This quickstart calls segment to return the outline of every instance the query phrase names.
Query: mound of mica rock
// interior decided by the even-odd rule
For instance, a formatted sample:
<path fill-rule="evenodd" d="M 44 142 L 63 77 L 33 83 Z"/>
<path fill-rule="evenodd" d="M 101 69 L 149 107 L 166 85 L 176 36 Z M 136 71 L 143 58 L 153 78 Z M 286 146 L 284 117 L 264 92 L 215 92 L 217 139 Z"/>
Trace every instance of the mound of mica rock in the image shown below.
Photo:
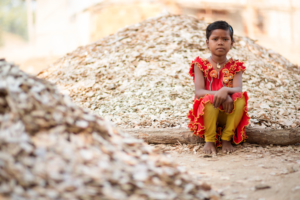
<path fill-rule="evenodd" d="M 197 56 L 207 58 L 210 54 L 207 49 L 205 33 L 206 23 L 189 16 L 168 15 L 150 19 L 126 28 L 95 43 L 79 48 L 63 57 L 51 67 L 41 72 L 38 77 L 44 78 L 58 85 L 63 92 L 68 94 L 76 104 L 89 109 L 101 116 L 109 118 L 122 128 L 143 127 L 187 127 L 188 120 L 186 116 L 188 112 L 192 107 L 194 96 L 194 84 L 188 73 L 190 64 Z M 250 39 L 245 37 L 235 36 L 235 44 L 228 56 L 245 62 L 247 69 L 243 76 L 243 90 L 248 91 L 249 96 L 250 126 L 261 126 L 276 129 L 296 127 L 300 125 L 300 108 L 299 104 L 300 96 L 300 69 L 277 53 L 260 46 Z"/>
<path fill-rule="evenodd" d="M 125 135 L 112 126 L 109 122 L 75 105 L 68 96 L 60 94 L 54 85 L 47 81 L 29 75 L 21 71 L 13 65 L 0 60 L 0 192 L 0 199 L 126 199 L 132 200 L 149 199 L 219 199 L 219 195 L 207 185 L 200 182 L 168 159 L 156 154 L 142 141 Z"/>

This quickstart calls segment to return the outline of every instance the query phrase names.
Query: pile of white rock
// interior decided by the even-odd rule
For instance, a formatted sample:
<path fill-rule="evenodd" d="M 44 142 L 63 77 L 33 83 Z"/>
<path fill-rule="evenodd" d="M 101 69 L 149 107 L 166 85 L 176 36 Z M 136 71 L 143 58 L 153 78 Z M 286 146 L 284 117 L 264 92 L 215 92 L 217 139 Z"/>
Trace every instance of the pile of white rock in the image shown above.
<path fill-rule="evenodd" d="M 165 157 L 157 155 L 143 141 L 127 136 L 103 119 L 75 105 L 68 96 L 60 94 L 54 85 L 49 82 L 24 73 L 15 66 L 4 61 L 0 61 L 0 199 L 117 199 L 127 199 L 131 200 L 150 199 L 219 199 L 219 195 L 208 186 L 189 174 Z"/>
<path fill-rule="evenodd" d="M 171 127 L 187 127 L 188 120 L 186 116 L 188 112 L 192 107 L 194 96 L 194 85 L 192 79 L 188 74 L 191 63 L 197 56 L 207 58 L 210 54 L 206 46 L 205 31 L 207 24 L 190 16 L 171 15 L 150 19 L 126 28 L 97 42 L 79 48 L 63 57 L 51 67 L 40 73 L 39 77 L 44 78 L 58 85 L 61 90 L 69 95 L 77 105 L 91 110 L 100 116 L 109 118 L 122 128 L 144 127 L 162 128 Z M 300 126 L 300 108 L 299 104 L 300 96 L 300 72 L 299 68 L 274 51 L 265 48 L 257 44 L 252 40 L 245 37 L 235 36 L 235 44 L 228 56 L 245 62 L 247 69 L 243 76 L 243 89 L 249 93 L 249 113 L 251 117 L 250 126 L 261 126 L 272 129 L 293 128 Z"/>

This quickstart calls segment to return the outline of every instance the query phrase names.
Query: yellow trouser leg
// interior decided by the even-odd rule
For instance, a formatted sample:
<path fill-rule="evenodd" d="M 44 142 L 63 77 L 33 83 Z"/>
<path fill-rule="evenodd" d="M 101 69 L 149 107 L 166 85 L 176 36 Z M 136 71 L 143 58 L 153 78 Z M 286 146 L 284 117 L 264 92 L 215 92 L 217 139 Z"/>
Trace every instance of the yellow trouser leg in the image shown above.
<path fill-rule="evenodd" d="M 236 129 L 241 120 L 243 115 L 244 109 L 246 102 L 244 96 L 243 98 L 236 100 L 235 103 L 233 112 L 231 114 L 227 114 L 227 118 L 225 128 L 222 133 L 221 139 L 223 140 L 230 141 L 235 132 Z"/>
<path fill-rule="evenodd" d="M 203 118 L 204 119 L 205 133 L 204 132 L 205 137 L 205 141 L 208 142 L 215 142 L 216 140 L 216 127 L 219 111 L 219 109 L 215 109 L 211 103 L 207 103 L 205 106 Z"/>

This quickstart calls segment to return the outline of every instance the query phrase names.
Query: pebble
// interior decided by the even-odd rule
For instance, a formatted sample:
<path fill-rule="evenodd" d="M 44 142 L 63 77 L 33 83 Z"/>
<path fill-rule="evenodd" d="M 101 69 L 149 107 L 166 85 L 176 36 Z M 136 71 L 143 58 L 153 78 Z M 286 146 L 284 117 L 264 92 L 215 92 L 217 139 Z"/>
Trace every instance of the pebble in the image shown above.
<path fill-rule="evenodd" d="M 271 188 L 271 186 L 264 184 L 259 184 L 255 186 L 255 189 L 258 190 L 267 189 Z"/>

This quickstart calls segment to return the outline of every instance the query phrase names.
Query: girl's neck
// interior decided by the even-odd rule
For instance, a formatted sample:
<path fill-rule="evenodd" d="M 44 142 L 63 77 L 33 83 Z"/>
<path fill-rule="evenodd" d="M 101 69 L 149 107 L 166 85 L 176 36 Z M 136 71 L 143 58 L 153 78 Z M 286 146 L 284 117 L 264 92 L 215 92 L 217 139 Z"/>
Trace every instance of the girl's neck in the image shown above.
<path fill-rule="evenodd" d="M 222 63 L 226 62 L 227 58 L 226 55 L 222 56 L 211 55 L 211 59 L 215 62 L 218 63 Z"/>

